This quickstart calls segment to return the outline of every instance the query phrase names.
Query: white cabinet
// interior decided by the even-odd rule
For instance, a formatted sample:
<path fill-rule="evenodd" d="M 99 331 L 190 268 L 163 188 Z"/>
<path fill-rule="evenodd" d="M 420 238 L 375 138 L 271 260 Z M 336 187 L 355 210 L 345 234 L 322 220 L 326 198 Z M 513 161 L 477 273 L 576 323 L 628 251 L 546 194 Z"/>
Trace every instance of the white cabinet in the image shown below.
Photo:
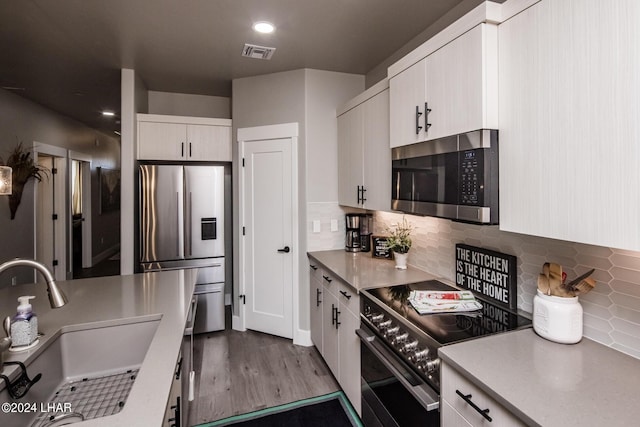
<path fill-rule="evenodd" d="M 323 311 L 322 301 L 324 296 L 323 287 L 321 280 L 322 271 L 318 265 L 311 262 L 310 265 L 310 330 L 311 340 L 322 355 L 323 349 L 322 329 L 323 321 Z"/>
<path fill-rule="evenodd" d="M 640 17 L 640 2 L 633 0 L 573 1 L 563 0 L 543 0 L 499 25 L 500 195 L 500 230 L 636 251 L 640 250 L 640 193 L 637 188 L 640 177 L 639 159 L 640 119 L 640 27 L 632 17 Z"/>
<path fill-rule="evenodd" d="M 441 367 L 441 427 L 448 427 L 486 426 L 490 425 L 503 426 L 525 426 L 525 424 L 509 411 L 447 364 L 442 362 Z"/>
<path fill-rule="evenodd" d="M 359 314 L 359 295 L 349 286 L 333 276 L 331 272 L 321 268 L 310 258 L 311 308 L 311 334 L 312 340 L 358 414 L 361 410 L 360 342 L 356 332 L 360 325 Z"/>
<path fill-rule="evenodd" d="M 182 413 L 183 409 L 182 382 L 182 371 L 181 369 L 183 361 L 182 356 L 180 354 L 173 377 L 169 398 L 166 407 L 164 420 L 162 426 L 164 427 L 181 426 L 183 421 Z"/>
<path fill-rule="evenodd" d="M 211 119 L 205 118 L 138 114 L 138 160 L 195 161 L 232 161 L 231 130 L 231 120 L 225 119 Z"/>
<path fill-rule="evenodd" d="M 390 147 L 397 147 L 480 129 L 498 127 L 498 88 L 497 27 L 492 24 L 479 24 L 442 47 L 390 79 Z"/>
<path fill-rule="evenodd" d="M 339 201 L 340 205 L 377 210 L 389 210 L 391 195 L 391 153 L 389 145 L 389 95 L 388 84 L 386 80 L 366 91 L 351 101 L 338 112 L 338 139 Z"/>

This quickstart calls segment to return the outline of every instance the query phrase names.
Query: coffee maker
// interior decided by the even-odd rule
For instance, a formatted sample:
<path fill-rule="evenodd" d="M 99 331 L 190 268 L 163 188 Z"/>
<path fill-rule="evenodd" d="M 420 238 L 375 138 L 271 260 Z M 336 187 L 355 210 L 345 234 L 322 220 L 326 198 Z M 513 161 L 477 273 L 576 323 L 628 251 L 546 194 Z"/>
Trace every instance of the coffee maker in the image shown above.
<path fill-rule="evenodd" d="M 369 252 L 371 249 L 371 235 L 373 232 L 373 214 L 361 214 L 359 234 L 360 234 L 360 250 L 363 252 Z"/>
<path fill-rule="evenodd" d="M 361 214 L 345 214 L 346 222 L 345 250 L 348 252 L 360 252 L 360 224 Z"/>

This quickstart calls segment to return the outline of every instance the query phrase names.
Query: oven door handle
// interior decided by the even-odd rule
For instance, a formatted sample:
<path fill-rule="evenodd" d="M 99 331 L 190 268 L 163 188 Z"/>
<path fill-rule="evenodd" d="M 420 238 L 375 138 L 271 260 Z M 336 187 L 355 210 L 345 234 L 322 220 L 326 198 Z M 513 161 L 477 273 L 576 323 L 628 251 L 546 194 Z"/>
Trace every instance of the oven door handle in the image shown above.
<path fill-rule="evenodd" d="M 413 385 L 406 379 L 407 376 L 416 377 L 413 373 L 407 370 L 394 360 L 392 354 L 380 344 L 376 336 L 369 334 L 364 329 L 359 329 L 355 331 L 361 341 L 399 381 L 423 406 L 428 411 L 438 410 L 439 406 L 439 397 L 435 391 L 427 384 L 423 380 L 419 380 L 421 384 Z"/>

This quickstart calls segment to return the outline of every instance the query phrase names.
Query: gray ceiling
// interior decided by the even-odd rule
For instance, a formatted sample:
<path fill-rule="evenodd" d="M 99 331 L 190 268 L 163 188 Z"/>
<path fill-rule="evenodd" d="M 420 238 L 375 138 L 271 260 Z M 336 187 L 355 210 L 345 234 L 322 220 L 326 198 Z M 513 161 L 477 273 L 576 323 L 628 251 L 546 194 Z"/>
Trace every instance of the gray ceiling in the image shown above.
<path fill-rule="evenodd" d="M 352 73 L 366 74 L 463 0 L 54 0 L 2 0 L 0 4 L 0 50 L 3 54 L 0 66 L 0 86 L 107 133 L 119 128 L 117 120 L 104 118 L 99 114 L 104 108 L 120 112 L 120 68 L 134 68 L 150 90 L 222 96 L 231 96 L 231 79 L 302 68 L 311 68 Z M 277 48 L 271 61 L 244 58 L 239 55 L 245 42 Z M 271 35 L 261 35 L 252 31 L 251 24 L 259 19 L 273 22 L 278 29 Z"/>

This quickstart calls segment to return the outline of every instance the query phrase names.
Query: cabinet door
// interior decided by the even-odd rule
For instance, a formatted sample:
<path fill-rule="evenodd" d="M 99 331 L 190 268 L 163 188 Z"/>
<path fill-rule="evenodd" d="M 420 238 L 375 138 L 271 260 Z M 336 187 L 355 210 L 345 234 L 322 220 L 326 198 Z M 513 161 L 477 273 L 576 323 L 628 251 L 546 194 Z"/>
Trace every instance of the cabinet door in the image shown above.
<path fill-rule="evenodd" d="M 231 132 L 231 127 L 225 126 L 199 125 L 187 125 L 187 138 L 188 144 L 187 159 L 194 161 L 232 161 Z"/>
<path fill-rule="evenodd" d="M 311 340 L 321 354 L 323 353 L 322 331 L 323 329 L 323 304 L 322 300 L 324 299 L 322 282 L 317 279 L 322 269 L 312 263 L 310 265 L 310 328 Z"/>
<path fill-rule="evenodd" d="M 186 158 L 186 124 L 147 122 L 138 122 L 138 159 L 143 160 L 182 160 Z"/>
<path fill-rule="evenodd" d="M 391 150 L 389 144 L 389 90 L 385 90 L 363 103 L 363 139 L 364 143 L 363 152 L 364 186 L 366 190 L 364 208 L 374 210 L 390 210 L 391 190 Z"/>
<path fill-rule="evenodd" d="M 420 130 L 416 133 L 416 106 L 420 112 L 424 113 L 425 93 L 425 60 L 422 60 L 392 78 L 389 83 L 390 87 L 390 148 L 407 145 L 424 140 L 426 136 L 424 128 Z M 424 126 L 424 114 L 419 118 L 419 125 Z"/>
<path fill-rule="evenodd" d="M 497 128 L 497 63 L 497 29 L 495 25 L 480 24 L 427 57 L 426 62 L 426 99 L 429 108 L 428 121 L 431 125 L 427 132 L 427 139 L 434 139 L 489 127 Z"/>
<path fill-rule="evenodd" d="M 450 405 L 451 409 L 446 411 L 441 411 L 441 425 L 445 427 L 465 425 L 459 418 L 466 420 L 470 425 L 477 426 L 487 425 L 508 426 L 524 426 L 525 424 L 481 389 L 472 383 L 446 363 L 441 363 L 441 401 Z M 465 396 L 471 396 L 467 398 L 481 410 L 488 409 L 487 414 L 493 419 L 490 423 L 481 413 L 462 397 L 457 392 Z"/>
<path fill-rule="evenodd" d="M 334 377 L 339 378 L 338 341 L 338 330 L 335 324 L 335 313 L 336 309 L 339 310 L 339 303 L 337 297 L 330 292 L 328 285 L 323 285 L 323 301 L 322 305 L 323 309 L 323 350 L 322 354 L 324 359 L 334 376 Z"/>
<path fill-rule="evenodd" d="M 637 166 L 640 134 L 640 54 L 640 26 L 630 18 L 640 16 L 640 2 L 632 0 L 610 0 L 594 2 L 547 1 L 543 0 L 499 25 L 500 121 L 500 229 L 509 231 L 589 244 L 640 251 L 640 194 L 636 186 L 640 179 L 640 170 Z"/>
<path fill-rule="evenodd" d="M 360 105 L 342 114 L 338 118 L 338 156 L 339 204 L 344 206 L 361 207 L 359 200 L 358 187 L 363 185 L 363 107 Z"/>
<path fill-rule="evenodd" d="M 359 328 L 360 322 L 358 316 L 353 313 L 343 304 L 341 303 L 339 319 L 339 367 L 340 371 L 339 376 L 339 382 L 346 395 L 359 415 L 361 412 L 361 384 L 360 341 L 355 331 Z"/>

